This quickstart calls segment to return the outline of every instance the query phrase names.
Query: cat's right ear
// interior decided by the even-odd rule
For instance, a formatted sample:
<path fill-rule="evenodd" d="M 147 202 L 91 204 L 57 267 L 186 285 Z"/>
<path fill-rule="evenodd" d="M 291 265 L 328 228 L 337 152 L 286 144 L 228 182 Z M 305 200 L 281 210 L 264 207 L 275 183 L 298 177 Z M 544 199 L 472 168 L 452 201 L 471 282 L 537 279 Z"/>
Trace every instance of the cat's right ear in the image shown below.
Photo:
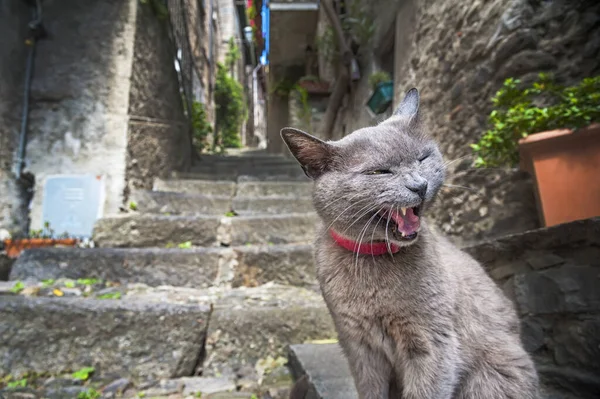
<path fill-rule="evenodd" d="M 310 178 L 314 179 L 326 172 L 331 165 L 334 156 L 335 150 L 333 146 L 321 140 L 302 131 L 292 128 L 283 128 L 280 135 L 292 154 L 298 161 L 301 165 L 306 175 Z"/>

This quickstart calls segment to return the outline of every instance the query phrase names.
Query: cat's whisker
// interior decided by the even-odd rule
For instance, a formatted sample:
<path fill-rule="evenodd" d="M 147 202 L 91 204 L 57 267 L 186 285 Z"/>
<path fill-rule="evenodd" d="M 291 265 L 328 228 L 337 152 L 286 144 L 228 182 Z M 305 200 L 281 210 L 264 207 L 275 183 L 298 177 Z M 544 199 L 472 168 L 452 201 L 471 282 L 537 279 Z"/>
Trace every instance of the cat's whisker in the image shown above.
<path fill-rule="evenodd" d="M 357 202 L 351 204 L 338 215 L 331 223 L 327 228 L 328 231 L 342 215 L 351 208 L 355 205 L 365 201 L 369 199 L 366 198 L 365 199 L 357 201 Z M 360 208 L 363 209 L 365 208 Z"/>
<path fill-rule="evenodd" d="M 444 166 L 444 169 L 451 165 L 455 163 L 463 160 L 469 157 L 471 157 L 471 155 L 466 155 L 444 163 L 443 168 Z"/>
<path fill-rule="evenodd" d="M 378 206 L 379 205 L 373 205 L 359 216 L 348 226 L 342 231 L 342 234 L 348 230 L 353 225 L 363 217 L 369 213 L 375 210 Z M 352 216 L 354 217 L 356 214 L 356 213 Z M 364 209 L 366 208 L 361 208 Z"/>
<path fill-rule="evenodd" d="M 356 259 L 356 263 L 355 268 L 358 269 L 358 265 L 359 255 L 358 249 L 360 246 L 368 230 L 368 228 L 372 222 L 373 218 L 377 216 L 376 212 L 367 222 L 359 234 L 359 239 L 356 245 L 355 244 Z"/>
<path fill-rule="evenodd" d="M 371 247 L 373 246 L 374 234 L 378 226 L 382 219 L 380 218 L 379 218 L 376 224 L 373 229 L 371 237 Z M 375 262 L 375 258 L 373 253 L 371 253 L 374 262 Z M 379 214 L 381 212 L 381 208 L 380 210 L 375 214 Z"/>
<path fill-rule="evenodd" d="M 332 201 L 324 207 L 323 206 L 323 210 L 328 208 L 330 206 L 339 201 L 343 199 L 345 199 L 345 197 L 341 196 L 337 199 Z M 348 199 L 346 200 L 350 201 L 361 194 L 362 193 L 356 193 L 356 194 L 352 196 Z"/>
<path fill-rule="evenodd" d="M 388 252 L 391 255 L 389 256 L 393 256 L 393 254 L 391 250 L 391 247 L 388 232 L 389 223 L 391 218 L 391 212 L 387 212 L 388 214 L 385 232 L 386 234 L 386 244 Z"/>

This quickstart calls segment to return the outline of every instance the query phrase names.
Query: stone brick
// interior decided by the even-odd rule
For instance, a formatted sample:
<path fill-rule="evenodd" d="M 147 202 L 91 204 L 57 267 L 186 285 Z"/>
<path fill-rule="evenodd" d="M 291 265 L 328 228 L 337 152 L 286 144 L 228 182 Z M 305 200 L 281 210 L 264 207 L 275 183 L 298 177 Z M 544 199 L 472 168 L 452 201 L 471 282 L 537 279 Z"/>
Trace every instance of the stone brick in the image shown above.
<path fill-rule="evenodd" d="M 0 301 L 0 374 L 21 374 L 27 371 L 42 372 L 50 371 L 73 370 L 92 365 L 98 374 L 112 372 L 122 377 L 151 378 L 165 378 L 189 375 L 193 372 L 203 344 L 210 311 L 208 306 L 190 306 L 173 304 L 145 303 L 121 300 L 100 300 L 72 298 L 36 298 L 1 296 Z"/>

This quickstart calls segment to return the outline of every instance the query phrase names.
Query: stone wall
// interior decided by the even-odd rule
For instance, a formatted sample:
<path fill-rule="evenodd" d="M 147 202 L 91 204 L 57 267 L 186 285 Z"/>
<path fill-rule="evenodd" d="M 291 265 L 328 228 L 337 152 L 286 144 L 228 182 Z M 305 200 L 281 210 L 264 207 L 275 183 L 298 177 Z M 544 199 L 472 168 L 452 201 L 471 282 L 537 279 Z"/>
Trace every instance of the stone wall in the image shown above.
<path fill-rule="evenodd" d="M 44 23 L 50 36 L 39 43 L 36 55 L 34 78 L 32 83 L 30 124 L 28 135 L 26 170 L 36 177 L 35 189 L 31 209 L 31 228 L 36 229 L 43 227 L 42 212 L 43 189 L 47 176 L 55 174 L 89 174 L 105 176 L 106 201 L 104 205 L 104 213 L 117 212 L 122 203 L 125 183 L 128 118 L 127 114 L 137 5 L 137 0 L 120 1 L 92 0 L 83 2 L 76 0 L 48 0 L 43 2 Z"/>
<path fill-rule="evenodd" d="M 9 233 L 20 233 L 27 230 L 27 187 L 17 182 L 12 172 L 15 152 L 17 151 L 21 121 L 25 70 L 28 48 L 25 44 L 25 39 L 28 32 L 27 25 L 30 19 L 30 11 L 24 2 L 19 2 L 7 0 L 0 0 L 0 130 L 0 237 Z"/>
<path fill-rule="evenodd" d="M 384 64 L 390 36 L 394 38 L 394 56 L 395 104 L 409 88 L 416 87 L 420 90 L 423 122 L 438 141 L 447 160 L 461 164 L 460 159 L 471 155 L 469 144 L 476 142 L 487 127 L 487 117 L 491 110 L 491 98 L 507 77 L 516 77 L 526 81 L 536 77 L 540 71 L 551 72 L 562 82 L 568 84 L 600 73 L 600 4 L 592 0 L 569 1 L 555 0 L 542 2 L 529 0 L 464 1 L 460 0 L 380 0 L 372 3 L 376 31 L 373 39 L 374 59 L 361 59 L 363 78 L 354 86 L 338 115 L 332 137 L 340 137 L 362 126 L 376 122 L 364 113 L 364 103 L 370 94 L 366 81 L 370 72 Z M 469 159 L 456 170 L 451 167 L 449 184 L 468 187 L 461 192 L 457 187 L 451 194 L 442 194 L 438 210 L 433 212 L 434 222 L 456 241 L 465 242 L 520 231 L 538 226 L 539 222 L 535 213 L 530 181 L 515 170 L 471 171 Z"/>
<path fill-rule="evenodd" d="M 600 392 L 600 285 L 600 217 L 553 227 L 505 237 L 495 241 L 489 241 L 465 250 L 481 262 L 492 277 L 515 303 L 522 321 L 522 339 L 527 350 L 534 356 L 540 376 L 544 385 L 562 394 L 569 393 L 578 398 L 597 398 Z"/>
<path fill-rule="evenodd" d="M 127 152 L 127 189 L 141 188 L 151 189 L 155 177 L 164 176 L 172 170 L 182 170 L 187 168 L 191 162 L 192 150 L 189 127 L 183 113 L 183 106 L 177 74 L 174 65 L 175 51 L 169 38 L 168 25 L 156 16 L 148 4 L 140 4 L 137 11 L 135 38 L 129 96 L 129 122 Z"/>

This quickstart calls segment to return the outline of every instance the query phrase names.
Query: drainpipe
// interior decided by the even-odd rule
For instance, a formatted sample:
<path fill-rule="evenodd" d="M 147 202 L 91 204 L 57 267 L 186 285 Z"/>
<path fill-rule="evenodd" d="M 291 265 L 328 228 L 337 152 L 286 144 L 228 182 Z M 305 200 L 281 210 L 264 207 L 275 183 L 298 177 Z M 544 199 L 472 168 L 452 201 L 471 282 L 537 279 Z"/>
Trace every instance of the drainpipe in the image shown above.
<path fill-rule="evenodd" d="M 37 41 L 45 36 L 45 31 L 42 24 L 42 15 L 41 0 L 35 0 L 35 4 L 32 4 L 32 21 L 28 23 L 29 30 L 29 34 L 25 42 L 29 49 L 26 65 L 26 71 L 23 98 L 23 108 L 18 149 L 14 163 L 13 172 L 18 180 L 20 180 L 24 164 L 26 144 L 27 140 L 27 128 L 29 112 L 29 101 L 31 82 L 33 70 L 36 46 Z"/>

